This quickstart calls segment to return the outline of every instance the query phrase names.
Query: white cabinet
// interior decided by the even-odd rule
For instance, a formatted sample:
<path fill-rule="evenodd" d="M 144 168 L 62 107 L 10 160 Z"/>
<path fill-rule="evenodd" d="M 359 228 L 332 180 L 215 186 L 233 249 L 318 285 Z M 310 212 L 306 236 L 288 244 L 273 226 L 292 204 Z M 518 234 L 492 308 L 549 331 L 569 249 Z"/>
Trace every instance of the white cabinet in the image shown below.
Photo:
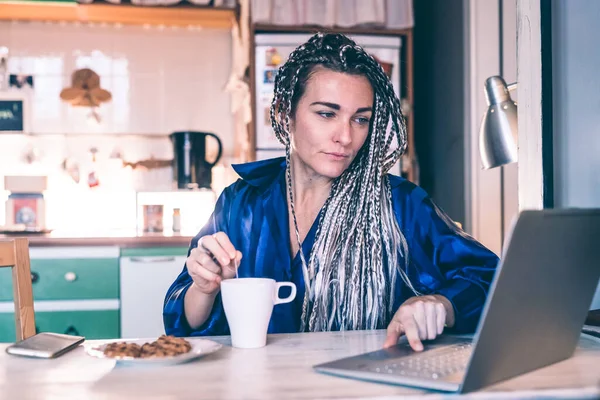
<path fill-rule="evenodd" d="M 185 263 L 186 257 L 182 256 L 151 256 L 135 257 L 121 257 L 120 262 L 121 335 L 124 338 L 155 338 L 165 333 L 162 316 L 163 304 L 167 290 L 182 270 Z"/>

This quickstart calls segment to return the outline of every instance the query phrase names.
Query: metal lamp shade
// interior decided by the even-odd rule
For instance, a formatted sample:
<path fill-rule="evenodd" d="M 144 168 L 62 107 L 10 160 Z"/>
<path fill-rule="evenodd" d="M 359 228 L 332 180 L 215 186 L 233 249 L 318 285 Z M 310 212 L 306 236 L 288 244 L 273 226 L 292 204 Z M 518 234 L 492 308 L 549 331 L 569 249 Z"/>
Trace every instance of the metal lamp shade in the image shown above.
<path fill-rule="evenodd" d="M 485 86 L 486 95 L 489 106 L 487 111 L 482 120 L 480 131 L 480 141 L 479 145 L 481 158 L 484 169 L 494 168 L 500 166 L 516 162 L 518 157 L 517 146 L 517 107 L 510 97 L 507 86 L 504 80 L 498 76 L 487 78 Z"/>

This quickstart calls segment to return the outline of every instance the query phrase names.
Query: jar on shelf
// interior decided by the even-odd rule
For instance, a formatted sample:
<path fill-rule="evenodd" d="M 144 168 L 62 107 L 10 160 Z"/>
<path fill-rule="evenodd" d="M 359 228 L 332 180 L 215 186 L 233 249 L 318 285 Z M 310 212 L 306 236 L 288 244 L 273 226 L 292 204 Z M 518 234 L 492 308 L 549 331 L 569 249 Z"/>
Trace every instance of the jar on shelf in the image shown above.
<path fill-rule="evenodd" d="M 178 208 L 174 208 L 173 211 L 173 215 L 172 228 L 173 232 L 180 232 L 181 230 L 181 218 L 180 209 Z"/>

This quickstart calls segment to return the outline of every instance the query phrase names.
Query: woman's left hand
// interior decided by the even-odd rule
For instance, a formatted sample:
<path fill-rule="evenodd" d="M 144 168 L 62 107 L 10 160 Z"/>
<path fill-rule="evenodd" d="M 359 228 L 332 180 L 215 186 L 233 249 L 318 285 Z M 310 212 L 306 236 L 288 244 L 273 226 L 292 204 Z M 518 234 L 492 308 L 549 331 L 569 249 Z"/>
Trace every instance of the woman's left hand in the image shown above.
<path fill-rule="evenodd" d="M 452 327 L 454 323 L 454 312 L 453 307 L 449 300 L 445 297 L 440 295 L 424 295 L 410 298 L 403 303 L 395 314 L 387 329 L 387 335 L 384 347 L 389 347 L 397 344 L 399 337 L 403 334 L 405 334 L 409 343 L 413 350 L 418 351 L 423 351 L 423 346 L 420 340 L 430 340 L 434 339 L 443 332 L 444 326 Z"/>

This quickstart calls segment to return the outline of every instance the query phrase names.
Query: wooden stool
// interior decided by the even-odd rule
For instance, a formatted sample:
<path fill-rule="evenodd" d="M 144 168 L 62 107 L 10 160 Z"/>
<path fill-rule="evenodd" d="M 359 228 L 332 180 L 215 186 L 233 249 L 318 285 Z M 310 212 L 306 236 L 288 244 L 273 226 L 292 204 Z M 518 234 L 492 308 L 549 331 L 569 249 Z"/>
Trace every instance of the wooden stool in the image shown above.
<path fill-rule="evenodd" d="M 0 267 L 12 267 L 13 297 L 15 308 L 16 340 L 19 341 L 35 335 L 35 320 L 33 304 L 32 282 L 31 278 L 29 248 L 28 239 L 24 238 L 17 238 L 8 240 L 0 240 Z"/>

